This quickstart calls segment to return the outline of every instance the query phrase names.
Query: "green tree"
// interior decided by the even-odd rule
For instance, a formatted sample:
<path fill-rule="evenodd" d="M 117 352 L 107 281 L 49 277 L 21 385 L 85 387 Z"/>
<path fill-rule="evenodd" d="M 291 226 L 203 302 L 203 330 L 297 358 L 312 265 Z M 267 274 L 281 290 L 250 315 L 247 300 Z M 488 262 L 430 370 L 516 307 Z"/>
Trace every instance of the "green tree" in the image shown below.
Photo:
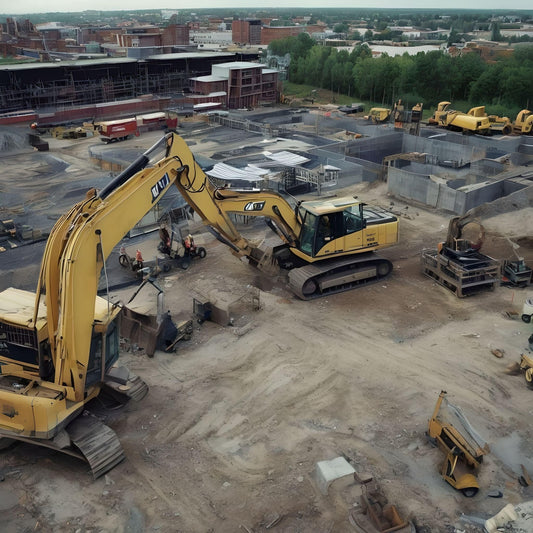
<path fill-rule="evenodd" d="M 345 23 L 338 23 L 340 24 L 336 24 L 333 28 L 333 32 L 339 34 L 347 33 L 349 29 L 349 26 Z"/>

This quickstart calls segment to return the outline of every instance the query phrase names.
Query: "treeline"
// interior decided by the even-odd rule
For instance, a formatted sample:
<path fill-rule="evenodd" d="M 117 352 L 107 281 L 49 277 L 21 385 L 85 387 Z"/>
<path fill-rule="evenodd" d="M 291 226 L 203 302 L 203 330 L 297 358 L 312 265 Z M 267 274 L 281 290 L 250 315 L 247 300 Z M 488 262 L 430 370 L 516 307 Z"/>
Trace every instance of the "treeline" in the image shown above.
<path fill-rule="evenodd" d="M 303 33 L 297 36 L 275 41 L 269 45 L 269 53 L 278 56 L 289 54 L 291 58 L 287 77 L 292 83 L 309 85 L 326 89 L 363 100 L 392 105 L 399 97 L 408 102 L 423 102 L 425 107 L 434 106 L 441 101 L 466 101 L 473 105 L 485 105 L 494 107 L 493 113 L 505 112 L 510 113 L 532 105 L 533 47 L 527 45 L 516 48 L 510 57 L 503 58 L 494 63 L 486 63 L 475 52 L 453 57 L 441 51 L 391 57 L 384 55 L 378 58 L 373 58 L 369 47 L 364 44 L 357 46 L 350 52 L 319 45 L 307 34 Z"/>

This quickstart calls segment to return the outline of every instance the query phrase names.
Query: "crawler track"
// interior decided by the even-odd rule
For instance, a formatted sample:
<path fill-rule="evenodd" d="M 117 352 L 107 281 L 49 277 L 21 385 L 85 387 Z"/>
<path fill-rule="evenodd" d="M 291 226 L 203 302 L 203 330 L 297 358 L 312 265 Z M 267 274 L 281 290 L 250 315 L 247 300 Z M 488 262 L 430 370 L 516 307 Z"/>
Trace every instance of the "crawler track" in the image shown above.
<path fill-rule="evenodd" d="M 289 273 L 289 288 L 301 299 L 308 300 L 353 289 L 357 287 L 384 279 L 392 272 L 392 263 L 388 260 L 380 257 L 371 251 L 355 258 L 351 257 L 342 259 L 334 259 L 293 269 Z"/>
<path fill-rule="evenodd" d="M 22 436 L 0 435 L 6 439 L 6 443 L 13 441 L 19 441 L 48 448 L 80 459 L 88 463 L 95 480 L 123 461 L 125 457 L 121 444 L 115 432 L 96 418 L 92 416 L 80 415 L 73 421 L 53 439 L 48 440 L 31 438 Z M 5 439 L 1 437 L 0 441 Z"/>

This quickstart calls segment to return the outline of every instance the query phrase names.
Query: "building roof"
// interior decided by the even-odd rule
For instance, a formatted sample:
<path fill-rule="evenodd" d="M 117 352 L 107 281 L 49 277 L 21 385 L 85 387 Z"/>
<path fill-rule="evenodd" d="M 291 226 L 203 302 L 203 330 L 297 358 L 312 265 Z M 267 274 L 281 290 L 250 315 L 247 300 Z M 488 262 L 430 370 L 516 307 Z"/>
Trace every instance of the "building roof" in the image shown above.
<path fill-rule="evenodd" d="M 57 62 L 39 62 L 25 63 L 6 65 L 0 65 L 0 70 L 5 71 L 10 71 L 31 69 L 54 68 L 58 68 L 66 66 L 83 67 L 106 64 L 110 64 L 131 63 L 138 62 L 138 58 L 110 58 L 105 58 L 94 60 L 69 60 Z"/>
<path fill-rule="evenodd" d="M 223 105 L 219 102 L 205 102 L 203 103 L 199 103 L 194 105 L 193 108 L 195 111 L 200 111 L 203 109 L 207 109 L 220 106 Z"/>
<path fill-rule="evenodd" d="M 190 78 L 191 80 L 203 82 L 212 82 L 223 81 L 227 81 L 227 77 L 224 77 L 212 75 L 204 75 L 206 76 L 201 76 L 193 78 Z"/>
<path fill-rule="evenodd" d="M 185 98 L 187 98 L 193 100 L 199 100 L 203 98 L 209 98 L 227 96 L 227 92 L 225 91 L 216 91 L 208 94 L 199 95 L 199 94 L 190 95 Z"/>
<path fill-rule="evenodd" d="M 164 60 L 187 59 L 203 58 L 212 57 L 224 57 L 226 56 L 233 57 L 235 54 L 228 52 L 180 52 L 178 53 L 162 54 L 158 54 L 152 55 L 147 58 L 150 60 Z"/>
<path fill-rule="evenodd" d="M 261 67 L 265 69 L 266 65 L 258 63 L 253 62 L 235 61 L 233 62 L 221 63 L 213 66 L 231 69 L 241 69 L 254 68 Z"/>
<path fill-rule="evenodd" d="M 224 163 L 216 163 L 212 169 L 206 172 L 208 175 L 215 178 L 226 180 L 236 179 L 255 182 L 264 176 L 269 173 L 269 171 L 249 164 L 244 168 L 239 168 L 233 167 Z"/>
<path fill-rule="evenodd" d="M 300 166 L 310 161 L 310 159 L 304 157 L 294 153 L 286 151 L 282 151 L 275 153 L 265 154 L 268 158 L 284 165 L 292 167 Z"/>

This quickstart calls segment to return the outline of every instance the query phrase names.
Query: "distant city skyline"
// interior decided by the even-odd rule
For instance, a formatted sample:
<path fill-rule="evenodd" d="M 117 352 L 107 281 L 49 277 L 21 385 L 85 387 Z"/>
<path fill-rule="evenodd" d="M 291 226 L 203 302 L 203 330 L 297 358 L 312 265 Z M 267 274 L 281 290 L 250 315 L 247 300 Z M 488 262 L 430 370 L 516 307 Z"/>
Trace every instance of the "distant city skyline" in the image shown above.
<path fill-rule="evenodd" d="M 157 9 L 166 9 L 181 10 L 234 8 L 239 9 L 247 8 L 251 10 L 285 8 L 302 8 L 302 0 L 290 0 L 282 2 L 278 0 L 264 0 L 258 4 L 247 0 L 185 0 L 178 3 L 176 0 L 162 0 L 150 5 L 144 0 L 115 0 L 112 4 L 106 0 L 94 0 L 74 4 L 69 0 L 53 0 L 46 2 L 39 0 L 24 0 L 8 3 L 3 0 L 0 9 L 0 13 L 13 15 L 24 14 L 54 12 L 79 12 L 87 10 L 116 11 L 123 11 Z M 421 0 L 404 0 L 399 4 L 392 6 L 389 0 L 363 0 L 356 3 L 349 1 L 334 0 L 326 7 L 331 8 L 364 8 L 395 9 L 399 8 L 410 9 L 443 9 L 448 11 L 461 9 L 496 10 L 500 11 L 527 10 L 531 11 L 531 0 L 512 0 L 503 7 L 500 0 L 474 0 L 465 5 L 465 1 L 457 0 L 451 0 L 443 6 L 442 2 Z M 324 3 L 312 0 L 304 6 L 310 9 L 314 7 L 324 9 Z"/>

